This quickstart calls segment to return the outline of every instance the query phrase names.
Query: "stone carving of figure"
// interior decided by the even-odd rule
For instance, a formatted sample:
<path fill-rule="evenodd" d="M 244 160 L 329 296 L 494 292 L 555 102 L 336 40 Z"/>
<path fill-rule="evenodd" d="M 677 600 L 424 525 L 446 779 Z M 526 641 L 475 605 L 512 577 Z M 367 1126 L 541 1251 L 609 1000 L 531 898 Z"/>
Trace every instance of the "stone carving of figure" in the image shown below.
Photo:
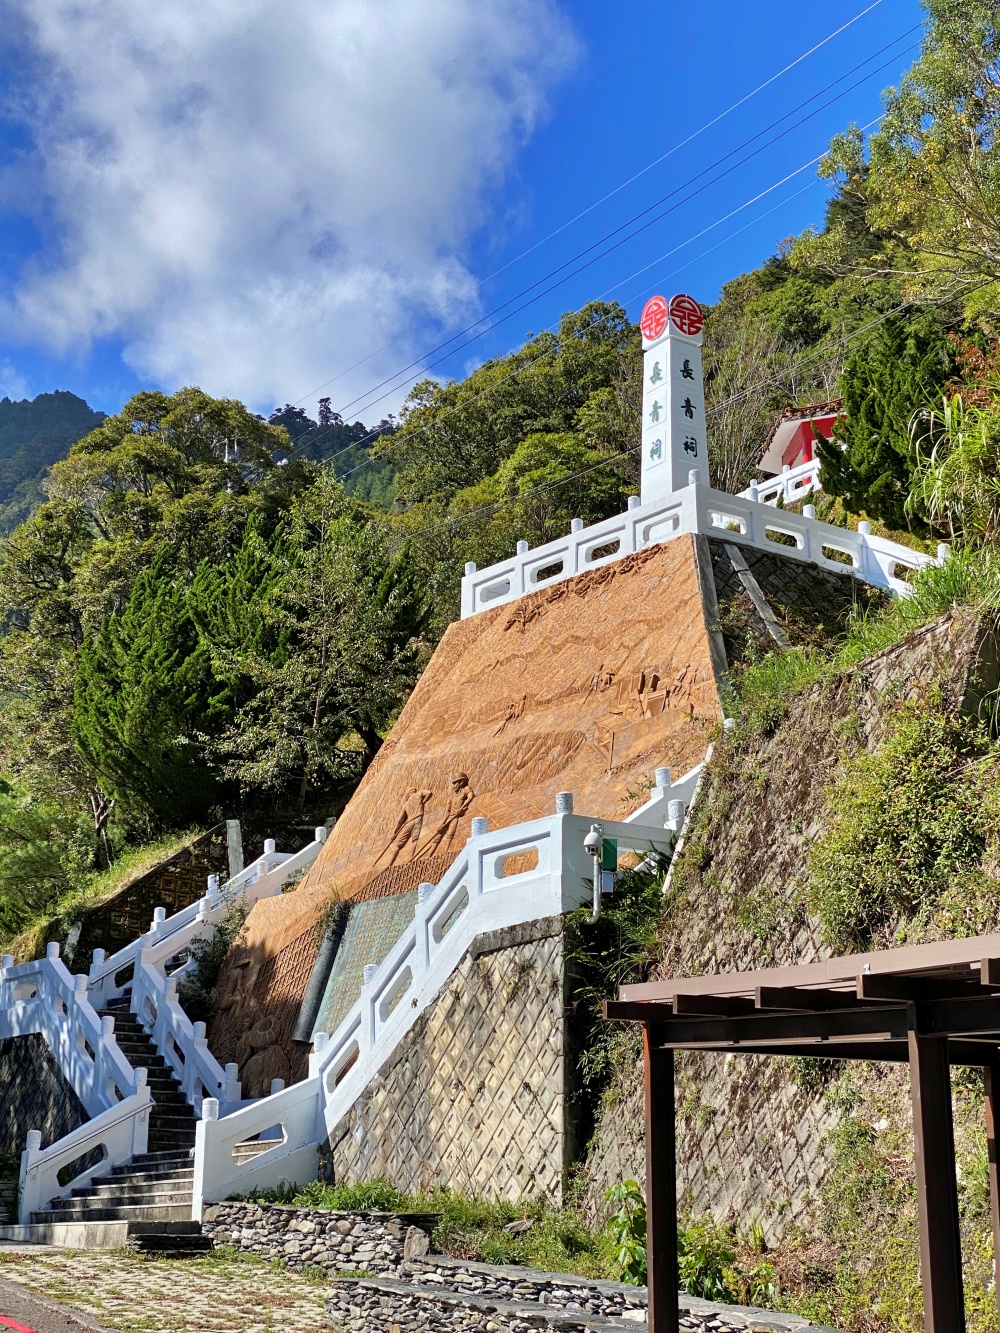
<path fill-rule="evenodd" d="M 422 831 L 425 808 L 433 796 L 433 791 L 411 788 L 407 793 L 402 810 L 388 844 L 376 860 L 376 865 L 388 851 L 389 853 L 387 867 L 391 867 L 409 844 L 411 854 L 406 860 L 413 860 Z"/>
<path fill-rule="evenodd" d="M 244 1096 L 251 1097 L 265 1096 L 269 1093 L 272 1081 L 276 1078 L 281 1078 L 287 1083 L 290 1073 L 287 1056 L 277 1041 L 277 1023 L 273 1016 L 265 1016 L 257 1021 L 241 1038 L 241 1049 L 254 1052 L 240 1066 L 240 1074 Z"/>
<path fill-rule="evenodd" d="M 253 993 L 259 972 L 259 965 L 253 965 L 249 952 L 243 952 L 232 965 L 228 982 L 220 997 L 217 1020 L 230 1038 L 234 1039 L 259 1017 L 259 1005 Z"/>
<path fill-rule="evenodd" d="M 436 827 L 428 840 L 416 855 L 421 856 L 431 856 L 438 852 L 444 843 L 444 850 L 448 850 L 452 844 L 458 825 L 464 817 L 475 799 L 475 793 L 469 784 L 469 778 L 467 774 L 460 772 L 452 775 L 449 781 L 452 789 L 446 813 Z"/>

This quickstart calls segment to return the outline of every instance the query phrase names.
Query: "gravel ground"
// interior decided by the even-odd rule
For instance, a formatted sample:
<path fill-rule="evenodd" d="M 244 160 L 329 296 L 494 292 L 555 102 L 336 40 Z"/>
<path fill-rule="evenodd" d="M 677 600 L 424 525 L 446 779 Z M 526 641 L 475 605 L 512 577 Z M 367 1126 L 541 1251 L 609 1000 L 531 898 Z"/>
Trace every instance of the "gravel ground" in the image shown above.
<path fill-rule="evenodd" d="M 7 1251 L 0 1253 L 0 1277 L 32 1293 L 63 1304 L 116 1333 L 311 1333 L 330 1333 L 324 1306 L 324 1281 L 271 1263 L 221 1251 L 198 1258 L 152 1261 L 123 1252 L 75 1252 L 47 1250 L 35 1253 Z"/>

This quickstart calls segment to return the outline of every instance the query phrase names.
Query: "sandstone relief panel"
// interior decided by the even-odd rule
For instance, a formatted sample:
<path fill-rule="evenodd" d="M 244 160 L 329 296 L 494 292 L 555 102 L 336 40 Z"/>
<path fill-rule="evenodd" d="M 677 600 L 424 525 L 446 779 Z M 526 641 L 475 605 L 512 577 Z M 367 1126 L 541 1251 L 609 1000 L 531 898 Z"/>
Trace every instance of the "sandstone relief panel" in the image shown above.
<path fill-rule="evenodd" d="M 292 975 L 301 976 L 300 1000 L 308 974 L 294 960 L 316 955 L 318 924 L 332 898 L 363 900 L 412 890 L 422 880 L 437 882 L 469 836 L 472 817 L 484 815 L 495 828 L 552 813 L 557 790 L 571 790 L 579 813 L 620 819 L 643 803 L 655 766 L 667 764 L 678 776 L 704 757 L 706 732 L 721 717 L 692 540 L 681 537 L 450 626 L 385 743 L 331 834 L 317 862 L 298 890 L 255 905 L 222 977 L 224 1013 L 213 1027 L 212 1049 L 232 1060 L 243 1033 L 271 1036 L 286 1050 L 292 1077 L 298 1058 L 290 1048 Z M 248 1056 L 240 1065 L 255 1081 L 280 1063 Z"/>

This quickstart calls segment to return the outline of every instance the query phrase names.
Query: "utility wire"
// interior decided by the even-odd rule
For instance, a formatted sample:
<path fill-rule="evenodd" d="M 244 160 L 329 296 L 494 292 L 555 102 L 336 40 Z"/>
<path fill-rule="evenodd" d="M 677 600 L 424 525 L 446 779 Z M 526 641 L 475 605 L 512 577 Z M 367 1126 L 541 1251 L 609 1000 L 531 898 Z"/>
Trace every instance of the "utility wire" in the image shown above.
<path fill-rule="evenodd" d="M 694 241 L 773 191 L 820 160 L 822 153 L 804 163 L 798 168 L 700 231 L 679 244 L 656 260 L 605 290 L 594 300 L 602 300 L 635 277 Z M 663 281 L 674 276 L 772 213 L 816 183 L 815 180 L 801 190 L 797 191 L 697 256 L 658 281 Z M 508 375 L 471 397 L 441 413 L 435 420 L 435 424 L 444 416 L 465 407 L 497 389 L 523 371 L 531 368 L 551 353 L 551 349 L 545 349 L 536 357 L 519 366 Z M 379 436 L 381 432 L 376 428 L 323 460 L 329 464 L 342 454 L 358 447 Z M 303 434 L 288 453 L 289 458 L 308 444 L 314 444 L 332 432 L 332 426 L 318 436 Z M 371 457 L 343 475 L 348 476 L 376 459 Z M 559 325 L 557 321 L 541 332 L 555 332 Z M 883 117 L 878 117 L 862 129 L 867 129 Z M 414 434 L 428 427 L 419 427 Z"/>
<path fill-rule="evenodd" d="M 758 132 L 591 244 L 432 349 L 338 409 L 342 416 L 371 394 L 388 385 L 388 391 L 358 410 L 368 410 L 408 382 L 391 383 L 415 368 L 420 375 L 447 359 L 591 266 L 643 232 L 749 161 L 889 66 L 919 44 L 913 43 L 838 93 L 667 208 L 651 217 L 655 210 L 722 165 L 825 94 L 923 25 L 917 24 Z M 564 275 L 543 290 L 537 290 L 559 274 Z M 598 253 L 593 254 L 616 236 L 621 238 Z M 426 365 L 427 359 L 449 349 L 444 355 Z M 449 345 L 468 334 L 472 335 L 455 347 Z M 491 324 L 476 333 L 471 332 L 492 319 Z M 520 305 L 514 304 L 532 293 L 536 294 Z M 586 260 L 570 272 L 565 271 L 582 260 Z"/>
<path fill-rule="evenodd" d="M 567 476 L 539 485 L 517 495 L 508 497 L 452 517 L 420 532 L 420 536 L 431 536 L 440 531 L 459 525 L 481 514 L 490 515 L 511 504 L 518 503 L 529 497 L 572 482 L 597 470 L 629 457 L 640 450 L 640 443 Z M 903 301 L 834 343 L 827 344 L 795 359 L 790 364 L 789 369 L 819 358 L 838 347 L 847 344 L 913 303 L 909 301 Z M 770 376 L 707 410 L 706 416 L 713 415 L 774 383 L 776 376 Z M 970 286 L 962 293 L 956 292 L 927 305 L 941 305 L 991 284 L 988 280 Z"/>
<path fill-rule="evenodd" d="M 874 0 L 874 2 L 713 118 L 627 179 L 482 279 L 473 287 L 455 297 L 449 304 L 454 305 L 473 296 L 494 278 L 515 265 L 623 190 L 738 109 L 876 8 L 883 0 Z M 296 407 L 301 404 L 400 341 L 398 335 L 296 401 Z"/>

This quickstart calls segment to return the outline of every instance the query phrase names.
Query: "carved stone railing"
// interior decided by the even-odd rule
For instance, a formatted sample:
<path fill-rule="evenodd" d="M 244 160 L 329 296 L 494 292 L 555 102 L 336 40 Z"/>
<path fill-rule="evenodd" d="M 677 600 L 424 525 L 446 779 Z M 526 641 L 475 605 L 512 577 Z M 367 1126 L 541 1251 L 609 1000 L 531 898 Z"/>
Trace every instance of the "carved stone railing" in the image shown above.
<path fill-rule="evenodd" d="M 777 505 L 779 499 L 785 507 L 802 500 L 812 492 L 822 489 L 820 479 L 821 460 L 816 458 L 793 467 L 785 465 L 782 472 L 769 480 L 761 483 L 752 482 L 748 488 L 739 494 L 744 498 L 771 505 Z"/>
<path fill-rule="evenodd" d="M 269 839 L 262 856 L 221 887 L 213 876 L 205 897 L 169 918 L 158 908 L 148 932 L 107 959 L 96 949 L 90 975 L 72 976 L 59 957 L 59 945 L 50 943 L 43 959 L 17 965 L 5 954 L 0 965 L 0 1038 L 40 1034 L 90 1118 L 84 1125 L 43 1150 L 39 1132 L 31 1131 L 22 1157 L 20 1219 L 25 1224 L 31 1211 L 86 1184 L 95 1173 L 126 1163 L 134 1154 L 146 1151 L 150 1102 L 145 1069 L 134 1070 L 116 1044 L 113 1018 L 96 1012 L 131 988 L 131 1007 L 151 1034 L 154 1045 L 179 1080 L 189 1102 L 198 1110 L 210 1094 L 213 1108 L 244 1106 L 235 1064 L 223 1069 L 208 1049 L 204 1023 L 192 1023 L 177 1002 L 177 982 L 185 967 L 176 963 L 196 940 L 208 937 L 237 902 L 252 903 L 280 892 L 294 875 L 305 872 L 315 860 L 326 838 L 326 828 L 318 828 L 313 842 L 296 854 L 277 853 Z M 59 1179 L 78 1160 L 82 1168 L 70 1179 Z"/>
<path fill-rule="evenodd" d="M 666 499 L 643 505 L 633 496 L 625 513 L 585 528 L 580 520 L 574 520 L 570 533 L 531 550 L 522 540 L 515 556 L 480 571 L 470 562 L 462 581 L 462 619 L 551 586 L 583 572 L 617 561 L 637 551 L 693 533 L 723 539 L 842 573 L 849 573 L 866 582 L 906 596 L 908 575 L 935 559 L 901 544 L 871 535 L 869 523 L 860 522 L 856 532 L 817 520 L 813 506 L 805 505 L 802 515 L 777 509 L 761 497 L 794 492 L 792 499 L 802 498 L 815 483 L 814 464 L 808 464 L 756 489 L 756 500 L 750 494 L 735 495 L 700 484 L 697 471 L 692 471 L 690 484 Z M 938 562 L 947 556 L 947 546 L 938 547 Z"/>
<path fill-rule="evenodd" d="M 85 1185 L 96 1171 L 126 1160 L 131 1153 L 145 1151 L 148 1129 L 149 1094 L 146 1085 L 146 1071 L 132 1069 L 114 1038 L 114 1019 L 100 1017 L 93 1006 L 86 975 L 72 976 L 59 957 L 59 944 L 51 943 L 43 958 L 15 966 L 12 955 L 4 955 L 0 967 L 0 1039 L 40 1034 L 90 1119 L 86 1124 L 47 1149 L 41 1149 L 41 1133 L 30 1130 L 21 1168 L 22 1182 L 20 1210 L 22 1221 L 44 1201 Z M 59 1174 L 79 1159 L 82 1167 L 73 1177 L 60 1183 Z M 96 1149 L 103 1150 L 99 1160 L 93 1157 Z"/>
<path fill-rule="evenodd" d="M 333 1034 L 316 1033 L 306 1079 L 225 1116 L 207 1099 L 197 1129 L 195 1156 L 195 1218 L 207 1202 L 316 1176 L 317 1150 L 448 981 L 478 935 L 567 912 L 591 900 L 594 865 L 583 844 L 593 820 L 571 813 L 572 801 L 562 798 L 559 814 L 491 831 L 475 820 L 473 835 L 438 885 L 420 885 L 413 920 L 380 965 L 366 968 L 359 998 Z M 605 837 L 618 839 L 619 851 L 662 852 L 671 848 L 701 766 L 671 785 L 669 769 L 659 769 L 648 802 L 626 822 L 599 820 Z"/>
<path fill-rule="evenodd" d="M 192 1023 L 179 1003 L 176 989 L 191 961 L 182 961 L 195 942 L 209 937 L 238 903 L 247 908 L 256 902 L 279 893 L 293 876 L 305 872 L 314 862 L 326 839 L 326 828 L 316 828 L 313 842 L 296 854 L 277 853 L 269 839 L 263 855 L 224 885 L 211 881 L 205 897 L 169 918 L 158 908 L 148 932 L 107 960 L 98 949 L 91 969 L 90 986 L 104 1005 L 131 989 L 130 1007 L 151 1037 L 155 1047 L 179 1082 L 188 1102 L 199 1112 L 206 1096 L 216 1100 L 225 1112 L 243 1103 L 236 1064 L 221 1066 L 208 1047 L 204 1023 Z"/>

